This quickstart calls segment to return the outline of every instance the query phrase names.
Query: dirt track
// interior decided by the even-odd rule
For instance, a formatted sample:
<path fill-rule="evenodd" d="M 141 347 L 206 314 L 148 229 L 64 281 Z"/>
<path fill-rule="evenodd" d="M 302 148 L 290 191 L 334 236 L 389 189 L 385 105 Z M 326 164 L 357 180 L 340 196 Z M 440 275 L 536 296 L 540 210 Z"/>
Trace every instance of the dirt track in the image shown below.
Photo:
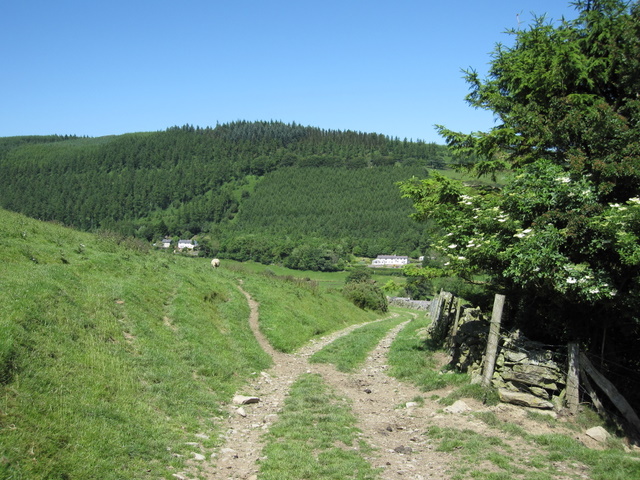
<path fill-rule="evenodd" d="M 260 402 L 243 406 L 228 404 L 229 416 L 224 421 L 223 446 L 203 461 L 193 461 L 191 471 L 173 475 L 179 479 L 195 479 L 256 480 L 258 472 L 258 461 L 263 445 L 260 438 L 276 420 L 291 385 L 303 373 L 319 373 L 327 383 L 350 399 L 363 439 L 375 449 L 368 459 L 373 466 L 382 468 L 381 479 L 451 479 L 458 457 L 454 454 L 436 451 L 436 445 L 424 434 L 430 425 L 471 430 L 482 434 L 501 435 L 467 413 L 453 414 L 443 412 L 441 405 L 426 397 L 422 406 L 406 406 L 418 396 L 447 395 L 446 391 L 424 393 L 412 385 L 400 382 L 385 373 L 387 352 L 394 338 L 407 322 L 392 329 L 370 354 L 362 368 L 355 373 L 344 374 L 325 364 L 310 364 L 307 359 L 325 345 L 359 327 L 352 326 L 310 343 L 294 354 L 285 354 L 274 350 L 259 329 L 258 318 L 258 304 L 239 286 L 249 303 L 251 310 L 250 325 L 261 347 L 272 356 L 274 364 L 268 371 L 257 373 L 254 380 L 237 394 L 260 397 Z M 528 421 L 523 411 L 515 407 L 504 405 L 488 408 L 470 399 L 467 403 L 472 411 L 490 410 L 500 418 L 516 423 L 533 433 L 544 427 L 537 423 Z M 525 456 L 532 446 L 510 439 L 508 443 Z M 572 469 L 571 474 L 587 478 L 578 466 L 578 471 Z M 483 465 L 485 471 L 495 469 L 490 465 Z M 566 478 L 560 472 L 558 478 Z"/>

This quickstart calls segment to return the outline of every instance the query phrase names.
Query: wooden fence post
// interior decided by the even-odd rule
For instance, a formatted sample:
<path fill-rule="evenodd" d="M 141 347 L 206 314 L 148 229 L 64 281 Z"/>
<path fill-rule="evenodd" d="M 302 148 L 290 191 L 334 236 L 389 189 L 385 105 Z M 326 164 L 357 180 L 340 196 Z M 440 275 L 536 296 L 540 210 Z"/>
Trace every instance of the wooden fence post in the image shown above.
<path fill-rule="evenodd" d="M 568 365 L 566 391 L 566 401 L 570 414 L 574 415 L 577 413 L 579 404 L 579 347 L 578 343 L 573 342 L 568 345 Z"/>
<path fill-rule="evenodd" d="M 482 385 L 486 387 L 490 385 L 494 370 L 499 337 L 502 314 L 505 301 L 505 296 L 497 293 L 495 296 L 492 314 L 485 358 L 484 369 L 482 381 Z"/>

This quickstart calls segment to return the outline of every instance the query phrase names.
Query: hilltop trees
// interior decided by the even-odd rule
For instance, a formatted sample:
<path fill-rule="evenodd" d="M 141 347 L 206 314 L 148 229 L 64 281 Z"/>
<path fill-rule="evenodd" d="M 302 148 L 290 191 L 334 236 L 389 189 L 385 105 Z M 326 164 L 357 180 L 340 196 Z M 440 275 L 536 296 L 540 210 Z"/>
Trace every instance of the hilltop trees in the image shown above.
<path fill-rule="evenodd" d="M 235 122 L 206 129 L 192 126 L 172 127 L 162 132 L 137 133 L 103 138 L 33 137 L 0 138 L 0 206 L 44 220 L 54 220 L 85 230 L 108 230 L 153 241 L 165 235 L 188 237 L 195 235 L 215 237 L 216 254 L 242 260 L 283 263 L 286 258 L 293 268 L 328 270 L 340 268 L 351 254 L 374 256 L 381 253 L 415 253 L 423 240 L 419 227 L 406 218 L 411 202 L 398 197 L 395 182 L 424 172 L 427 166 L 448 158 L 446 146 L 401 140 L 382 135 L 348 131 L 335 131 L 273 122 Z"/>
<path fill-rule="evenodd" d="M 635 369 L 640 363 L 637 347 L 640 332 L 640 162 L 640 5 L 616 0 L 577 1 L 578 18 L 554 26 L 539 17 L 529 28 L 510 32 L 516 38 L 513 47 L 496 46 L 486 80 L 471 70 L 465 75 L 472 88 L 466 100 L 473 106 L 494 112 L 498 124 L 488 132 L 464 134 L 439 127 L 448 144 L 464 156 L 475 155 L 477 160 L 467 165 L 479 175 L 492 174 L 501 169 L 513 170 L 512 180 L 501 190 L 473 190 L 439 176 L 401 183 L 402 192 L 414 201 L 417 220 L 435 219 L 446 234 L 437 247 L 449 257 L 443 268 L 472 280 L 477 273 L 488 273 L 492 289 L 510 294 L 520 326 L 552 342 L 579 340 L 611 361 Z"/>

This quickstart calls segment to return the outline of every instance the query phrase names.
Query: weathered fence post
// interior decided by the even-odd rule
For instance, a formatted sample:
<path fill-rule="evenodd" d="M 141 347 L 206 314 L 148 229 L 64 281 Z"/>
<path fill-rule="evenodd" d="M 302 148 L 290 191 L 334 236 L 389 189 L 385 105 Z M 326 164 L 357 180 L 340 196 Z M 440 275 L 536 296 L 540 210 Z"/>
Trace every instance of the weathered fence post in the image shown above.
<path fill-rule="evenodd" d="M 443 289 L 432 301 L 430 312 L 430 317 L 431 315 L 432 322 L 437 322 L 439 317 L 442 306 L 443 296 Z"/>
<path fill-rule="evenodd" d="M 495 294 L 494 302 L 490 326 L 489 337 L 488 337 L 483 376 L 482 381 L 482 385 L 486 387 L 490 385 L 494 370 L 499 337 L 501 320 L 505 301 L 505 296 L 500 294 Z"/>
<path fill-rule="evenodd" d="M 578 343 L 573 342 L 568 345 L 568 368 L 567 373 L 566 396 L 567 407 L 568 407 L 570 414 L 574 415 L 577 413 L 579 404 L 579 347 Z"/>

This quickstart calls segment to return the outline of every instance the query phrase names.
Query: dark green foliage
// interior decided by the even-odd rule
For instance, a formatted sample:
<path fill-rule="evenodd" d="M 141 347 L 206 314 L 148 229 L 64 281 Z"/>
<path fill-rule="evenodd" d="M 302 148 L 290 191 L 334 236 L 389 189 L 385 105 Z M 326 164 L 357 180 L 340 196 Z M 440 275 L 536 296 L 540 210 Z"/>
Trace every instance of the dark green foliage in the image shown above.
<path fill-rule="evenodd" d="M 369 268 L 364 267 L 359 267 L 361 268 L 356 268 L 350 271 L 347 275 L 345 279 L 345 283 L 354 283 L 369 282 L 372 277 L 371 273 Z"/>
<path fill-rule="evenodd" d="M 403 296 L 416 300 L 426 300 L 431 298 L 435 294 L 433 286 L 433 280 L 422 276 L 412 276 L 407 278 L 404 288 Z"/>
<path fill-rule="evenodd" d="M 305 244 L 295 248 L 291 252 L 284 262 L 284 267 L 301 270 L 324 271 L 333 271 L 342 270 L 344 264 L 337 254 L 331 251 L 318 247 Z"/>
<path fill-rule="evenodd" d="M 347 283 L 343 288 L 343 293 L 347 299 L 348 299 L 361 309 L 368 310 L 373 310 L 382 312 L 386 312 L 388 309 L 388 303 L 386 297 L 380 288 L 374 282 L 358 282 L 354 283 Z"/>
<path fill-rule="evenodd" d="M 369 257 L 393 253 L 408 255 L 418 249 L 427 240 L 421 227 L 410 220 L 411 202 L 399 197 L 396 182 L 426 173 L 424 168 L 384 167 L 362 169 L 324 168 L 284 168 L 266 175 L 257 185 L 252 195 L 244 201 L 235 221 L 225 228 L 230 236 L 221 249 L 234 259 L 245 260 L 234 253 L 246 249 L 243 244 L 251 243 L 252 254 L 248 258 L 260 261 L 265 257 L 278 261 L 272 253 L 275 243 L 281 247 L 277 254 L 290 251 L 297 246 L 301 238 L 308 242 L 310 238 L 323 239 L 320 243 L 340 257 L 347 253 Z"/>
<path fill-rule="evenodd" d="M 447 160 L 447 150 L 444 146 L 394 139 L 382 135 L 348 131 L 333 131 L 278 122 L 235 122 L 210 128 L 187 126 L 170 128 L 164 131 L 95 138 L 80 138 L 61 136 L 0 138 L 0 206 L 40 219 L 57 221 L 84 230 L 105 229 L 151 241 L 168 235 L 182 238 L 210 233 L 216 237 L 214 241 L 203 243 L 207 254 L 222 252 L 229 257 L 279 263 L 290 256 L 289 264 L 295 268 L 325 270 L 340 269 L 348 254 L 409 253 L 417 248 L 421 235 L 406 219 L 411 204 L 398 196 L 394 182 L 425 173 L 425 167 L 438 165 Z"/>
<path fill-rule="evenodd" d="M 441 128 L 450 146 L 464 155 L 475 154 L 477 160 L 468 166 L 478 174 L 490 174 L 508 167 L 514 174 L 501 191 L 475 191 L 441 178 L 404 184 L 404 191 L 419 204 L 419 218 L 433 217 L 447 233 L 440 244 L 441 251 L 448 251 L 451 271 L 463 275 L 486 273 L 491 287 L 507 294 L 516 313 L 514 323 L 532 337 L 555 344 L 578 340 L 592 355 L 598 355 L 602 370 L 617 383 L 634 404 L 640 404 L 637 376 L 628 375 L 639 370 L 640 358 L 637 346 L 640 335 L 640 128 L 640 2 L 615 0 L 576 1 L 577 19 L 560 21 L 556 26 L 538 17 L 530 27 L 510 32 L 514 37 L 513 47 L 498 46 L 493 53 L 487 78 L 481 79 L 473 70 L 466 73 L 472 90 L 467 99 L 472 106 L 492 111 L 497 125 L 487 132 L 464 134 Z"/>

